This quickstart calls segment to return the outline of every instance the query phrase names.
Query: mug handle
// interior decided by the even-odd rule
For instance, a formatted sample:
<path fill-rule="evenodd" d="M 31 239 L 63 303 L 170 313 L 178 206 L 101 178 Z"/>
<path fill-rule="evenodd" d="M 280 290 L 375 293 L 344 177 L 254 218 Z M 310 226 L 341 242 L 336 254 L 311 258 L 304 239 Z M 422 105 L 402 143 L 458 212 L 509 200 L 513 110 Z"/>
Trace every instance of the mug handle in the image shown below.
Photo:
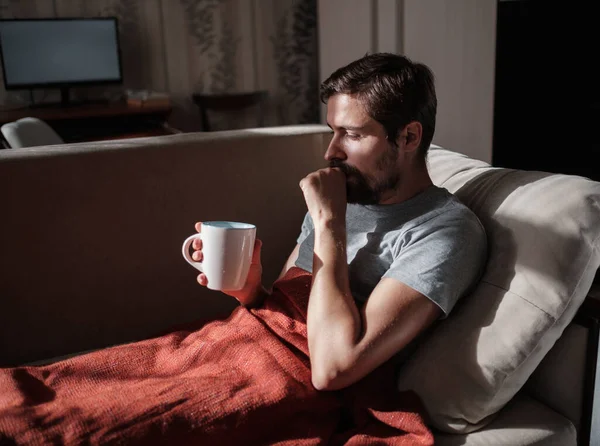
<path fill-rule="evenodd" d="M 203 272 L 202 262 L 200 262 L 193 260 L 189 252 L 189 249 L 194 239 L 201 239 L 201 233 L 197 233 L 190 236 L 184 241 L 182 248 L 182 253 L 185 260 L 191 265 L 197 269 L 201 272 Z"/>

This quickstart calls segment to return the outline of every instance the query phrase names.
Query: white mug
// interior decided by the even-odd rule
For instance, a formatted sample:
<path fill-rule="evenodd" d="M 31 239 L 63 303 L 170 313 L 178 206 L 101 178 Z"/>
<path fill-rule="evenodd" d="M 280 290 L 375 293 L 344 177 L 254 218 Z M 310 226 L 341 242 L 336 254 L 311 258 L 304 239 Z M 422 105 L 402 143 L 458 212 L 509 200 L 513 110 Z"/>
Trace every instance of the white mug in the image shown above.
<path fill-rule="evenodd" d="M 188 263 L 206 275 L 208 281 L 207 288 L 214 290 L 237 290 L 242 289 L 246 281 L 252 257 L 256 234 L 256 226 L 252 224 L 228 221 L 208 221 L 201 223 L 201 232 L 188 237 L 184 242 L 182 248 L 182 255 Z M 194 239 L 202 240 L 203 261 L 199 262 L 192 259 L 189 250 Z"/>

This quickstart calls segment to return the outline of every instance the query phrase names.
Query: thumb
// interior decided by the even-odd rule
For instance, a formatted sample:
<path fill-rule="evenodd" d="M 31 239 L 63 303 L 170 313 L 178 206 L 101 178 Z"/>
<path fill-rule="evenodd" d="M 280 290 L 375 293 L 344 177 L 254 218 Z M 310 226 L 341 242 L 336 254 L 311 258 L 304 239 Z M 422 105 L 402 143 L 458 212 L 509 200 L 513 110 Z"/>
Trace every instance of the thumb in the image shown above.
<path fill-rule="evenodd" d="M 253 253 L 252 258 L 252 263 L 261 263 L 261 258 L 262 242 L 260 239 L 256 239 L 254 245 Z"/>

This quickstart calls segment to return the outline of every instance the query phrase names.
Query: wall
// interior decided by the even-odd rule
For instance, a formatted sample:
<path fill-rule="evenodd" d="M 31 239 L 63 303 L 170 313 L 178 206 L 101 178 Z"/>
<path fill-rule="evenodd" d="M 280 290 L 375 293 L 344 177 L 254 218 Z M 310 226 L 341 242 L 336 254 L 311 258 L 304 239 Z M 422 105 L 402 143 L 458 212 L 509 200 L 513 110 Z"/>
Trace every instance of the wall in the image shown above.
<path fill-rule="evenodd" d="M 400 0 L 319 0 L 317 13 L 318 17 L 319 65 L 320 81 L 324 80 L 336 69 L 370 52 L 381 51 L 402 52 L 402 28 L 401 24 L 403 8 Z M 325 106 L 321 105 L 321 121 L 325 123 Z"/>
<path fill-rule="evenodd" d="M 318 0 L 320 80 L 324 80 L 333 70 L 369 52 L 382 51 L 398 52 L 429 66 L 435 74 L 438 99 L 438 116 L 434 143 L 491 163 L 492 153 L 493 106 L 495 57 L 496 0 Z M 324 120 L 323 108 L 320 117 Z"/>

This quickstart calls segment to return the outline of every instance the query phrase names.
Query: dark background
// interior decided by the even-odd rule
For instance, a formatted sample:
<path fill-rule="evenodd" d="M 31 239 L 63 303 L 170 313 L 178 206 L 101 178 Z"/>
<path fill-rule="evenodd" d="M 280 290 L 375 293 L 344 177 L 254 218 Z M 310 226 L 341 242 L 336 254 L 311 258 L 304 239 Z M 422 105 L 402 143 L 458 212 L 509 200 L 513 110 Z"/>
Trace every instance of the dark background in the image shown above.
<path fill-rule="evenodd" d="M 498 1 L 493 146 L 493 162 L 495 166 L 581 175 L 600 181 L 599 143 L 600 73 L 598 66 L 600 41 L 597 21 L 600 17 L 598 1 L 551 2 L 540 0 Z"/>

